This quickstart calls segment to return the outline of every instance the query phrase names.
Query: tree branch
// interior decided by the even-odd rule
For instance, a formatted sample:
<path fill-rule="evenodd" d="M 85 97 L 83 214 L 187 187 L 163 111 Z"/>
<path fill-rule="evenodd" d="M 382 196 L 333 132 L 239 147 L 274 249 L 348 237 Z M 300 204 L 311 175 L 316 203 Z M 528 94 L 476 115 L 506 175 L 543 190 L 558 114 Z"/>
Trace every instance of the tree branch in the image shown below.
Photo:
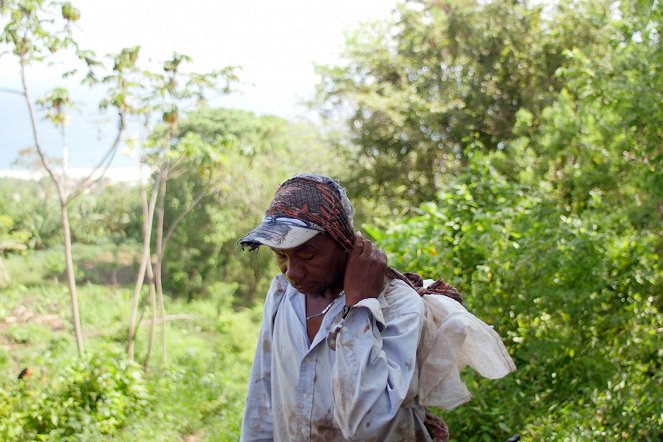
<path fill-rule="evenodd" d="M 103 179 L 117 152 L 126 126 L 125 117 L 123 112 L 119 110 L 118 114 L 119 118 L 117 134 L 111 146 L 100 161 L 92 170 L 89 175 L 79 182 L 75 191 L 67 199 L 67 204 L 77 197 L 84 191 Z M 103 166 L 103 169 L 96 179 L 92 180 L 92 178 Z"/>
<path fill-rule="evenodd" d="M 26 78 L 25 71 L 25 59 L 22 54 L 19 59 L 21 81 L 23 89 L 23 93 L 28 109 L 32 132 L 36 150 L 42 165 L 47 172 L 53 182 L 56 186 L 59 196 L 62 202 L 66 201 L 65 191 L 61 186 L 56 174 L 50 166 L 42 150 L 39 140 L 37 125 L 34 109 L 32 105 Z"/>
<path fill-rule="evenodd" d="M 217 191 L 220 187 L 214 187 L 208 190 L 200 192 L 188 207 L 180 213 L 169 227 L 163 240 L 163 247 L 160 255 L 157 259 L 161 259 L 165 253 L 166 248 L 169 240 L 178 224 L 197 206 L 204 197 L 209 195 Z"/>

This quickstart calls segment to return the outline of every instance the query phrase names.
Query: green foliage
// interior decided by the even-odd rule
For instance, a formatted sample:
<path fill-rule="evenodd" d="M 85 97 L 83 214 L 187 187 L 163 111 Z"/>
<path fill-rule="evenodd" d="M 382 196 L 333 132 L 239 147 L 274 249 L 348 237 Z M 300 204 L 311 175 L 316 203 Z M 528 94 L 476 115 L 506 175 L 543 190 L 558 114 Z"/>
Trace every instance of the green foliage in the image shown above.
<path fill-rule="evenodd" d="M 283 118 L 271 115 L 256 115 L 251 112 L 234 109 L 202 109 L 188 115 L 179 128 L 181 134 L 196 134 L 205 143 L 250 157 L 286 148 L 290 141 L 287 130 L 288 122 Z"/>
<path fill-rule="evenodd" d="M 138 190 L 135 186 L 118 183 L 110 185 L 103 185 L 96 187 L 87 194 L 85 198 L 78 199 L 70 205 L 70 222 L 72 226 L 72 233 L 74 242 L 88 244 L 99 244 L 109 241 L 119 246 L 123 242 L 140 241 L 142 232 L 140 199 Z"/>
<path fill-rule="evenodd" d="M 8 273 L 12 278 L 12 283 L 19 285 L 37 285 L 41 284 L 46 280 L 60 277 L 64 271 L 64 258 L 62 249 L 53 249 L 11 256 L 6 260 L 6 269 Z"/>
<path fill-rule="evenodd" d="M 324 69 L 320 89 L 325 111 L 346 117 L 362 161 L 350 188 L 370 201 L 367 206 L 394 214 L 424 200 L 410 220 L 377 217 L 366 230 L 389 250 L 394 266 L 433 277 L 442 276 L 463 290 L 468 308 L 500 331 L 519 368 L 515 374 L 496 383 L 465 374 L 474 396 L 473 402 L 444 415 L 458 440 L 502 440 L 517 432 L 531 440 L 657 439 L 663 420 L 657 405 L 663 398 L 655 385 L 661 384 L 662 259 L 661 198 L 663 159 L 661 155 L 662 17 L 660 5 L 654 1 L 563 1 L 541 7 L 519 2 L 411 2 L 400 8 L 396 20 L 376 30 L 359 32 L 347 45 L 348 66 Z"/>
<path fill-rule="evenodd" d="M 23 230 L 16 229 L 14 225 L 14 220 L 8 215 L 4 214 L 0 216 L 0 253 L 4 254 L 10 251 L 18 251 L 25 250 L 27 247 L 26 243 L 29 237 L 29 233 Z"/>
<path fill-rule="evenodd" d="M 92 355 L 72 362 L 59 372 L 46 389 L 41 390 L 33 384 L 34 378 L 30 377 L 19 381 L 13 380 L 11 386 L 7 381 L 0 391 L 3 397 L 2 406 L 0 410 L 0 436 L 6 441 L 35 440 L 84 440 L 116 433 L 119 428 L 125 425 L 128 418 L 142 414 L 148 408 L 148 394 L 140 366 L 124 359 L 120 354 L 107 353 Z"/>
<path fill-rule="evenodd" d="M 557 73 L 566 85 L 553 104 L 544 110 L 538 125 L 529 124 L 527 115 L 521 115 L 514 131 L 522 137 L 517 142 L 535 152 L 535 173 L 530 175 L 530 181 L 544 177 L 553 184 L 553 190 L 561 201 L 573 210 L 582 210 L 597 195 L 609 205 L 626 205 L 629 209 L 623 213 L 639 225 L 650 225 L 658 222 L 661 200 L 659 191 L 663 186 L 662 162 L 663 156 L 660 149 L 662 110 L 660 105 L 663 86 L 663 52 L 661 48 L 660 33 L 663 26 L 663 17 L 655 2 L 627 2 L 620 3 L 620 17 L 604 27 L 606 43 L 566 52 L 567 65 Z"/>
<path fill-rule="evenodd" d="M 410 204 L 430 200 L 444 182 L 444 173 L 455 173 L 463 168 L 468 150 L 500 150 L 514 136 L 512 130 L 519 109 L 527 110 L 536 120 L 542 109 L 551 103 L 564 83 L 553 74 L 568 62 L 563 55 L 565 50 L 591 45 L 602 38 L 602 24 L 606 21 L 609 9 L 603 2 L 562 2 L 546 10 L 541 5 L 504 0 L 484 1 L 419 1 L 402 3 L 392 21 L 363 28 L 346 41 L 346 65 L 318 68 L 323 77 L 318 89 L 322 111 L 328 115 L 339 115 L 347 122 L 352 139 L 358 146 L 359 159 L 353 169 L 353 188 L 358 194 L 383 197 L 395 213 Z"/>
<path fill-rule="evenodd" d="M 135 277 L 135 270 L 138 253 L 138 245 L 127 240 L 124 244 L 115 244 L 111 242 L 107 242 L 97 245 L 74 244 L 75 262 L 77 266 L 76 278 L 78 282 L 84 282 L 105 283 L 115 285 L 128 282 Z M 42 285 L 44 281 L 63 281 L 65 269 L 64 252 L 62 247 L 54 247 L 46 250 L 30 251 L 20 255 L 13 255 L 8 257 L 5 264 L 6 270 L 15 285 L 36 286 Z"/>
<path fill-rule="evenodd" d="M 39 342 L 43 342 L 44 340 L 48 339 L 50 330 L 43 326 L 38 324 L 27 324 L 24 326 L 10 325 L 4 332 L 7 340 L 11 343 L 16 344 L 35 344 Z"/>
<path fill-rule="evenodd" d="M 4 28 L 0 34 L 0 42 L 9 45 L 13 54 L 25 62 L 42 61 L 49 55 L 73 44 L 68 26 L 58 27 L 58 21 L 63 20 L 68 22 L 77 20 L 77 10 L 67 3 L 63 4 L 55 1 L 29 0 L 6 0 L 0 7 L 0 15 L 3 19 Z"/>
<path fill-rule="evenodd" d="M 138 434 L 142 440 L 152 440 L 166 436 L 170 440 L 178 440 L 183 436 L 204 432 L 204 440 L 215 440 L 230 441 L 238 439 L 246 393 L 247 382 L 254 351 L 258 324 L 261 318 L 260 308 L 236 312 L 226 309 L 217 314 L 214 308 L 214 301 L 201 300 L 190 303 L 176 303 L 175 311 L 183 310 L 200 316 L 200 321 L 172 324 L 177 328 L 176 335 L 171 337 L 168 351 L 176 357 L 173 366 L 155 371 L 150 386 L 157 397 L 161 398 L 149 415 L 136 421 L 123 432 L 125 440 L 135 440 Z"/>
<path fill-rule="evenodd" d="M 14 317 L 11 327 L 0 324 L 0 403 L 0 441 L 49 440 L 179 440 L 193 436 L 205 440 L 238 440 L 247 383 L 263 306 L 235 311 L 231 307 L 235 286 L 215 283 L 207 299 L 188 302 L 176 299 L 168 301 L 170 315 L 185 315 L 184 319 L 169 321 L 169 365 L 155 366 L 146 375 L 136 365 L 125 360 L 126 320 L 130 305 L 130 294 L 127 288 L 112 289 L 98 285 L 82 285 L 79 292 L 84 330 L 88 336 L 88 357 L 74 360 L 76 349 L 70 334 L 60 328 L 67 323 L 68 295 L 65 285 L 55 284 L 28 287 L 12 285 L 0 299 L 0 318 Z M 137 352 L 144 355 L 149 326 L 144 322 L 140 330 Z M 15 378 L 23 367 L 30 367 L 33 375 L 20 381 Z"/>
<path fill-rule="evenodd" d="M 16 246 L 5 249 L 5 253 L 19 251 L 24 248 L 21 244 L 30 249 L 37 249 L 57 243 L 59 239 L 59 220 L 57 204 L 53 199 L 55 191 L 52 185 L 45 181 L 36 182 L 28 180 L 23 180 L 3 178 L 0 181 L 0 211 L 7 217 L 11 218 L 11 227 L 7 224 L 5 234 L 9 236 L 9 242 Z"/>
<path fill-rule="evenodd" d="M 510 181 L 490 164 L 499 160 L 500 154 L 488 157 L 470 156 L 467 170 L 449 183 L 447 191 L 439 194 L 437 201 L 421 205 L 418 217 L 391 224 L 388 230 L 368 229 L 388 251 L 397 269 L 421 272 L 426 278 L 442 276 L 465 292 L 465 302 L 470 311 L 497 328 L 513 356 L 519 371 L 498 382 L 469 378 L 474 401 L 444 416 L 458 440 L 501 440 L 518 431 L 535 440 L 558 440 L 567 438 L 628 437 L 640 440 L 655 436 L 663 418 L 652 413 L 662 396 L 646 387 L 661 382 L 660 337 L 656 329 L 663 318 L 661 310 L 663 278 L 660 255 L 653 251 L 660 242 L 660 231 L 633 226 L 618 212 L 608 215 L 608 208 L 598 195 L 593 196 L 585 211 L 570 214 L 559 207 L 547 184 L 531 186 Z M 618 418 L 626 409 L 630 419 Z"/>
<path fill-rule="evenodd" d="M 62 278 L 65 268 L 62 246 L 56 247 L 62 241 L 57 203 L 53 199 L 55 191 L 52 184 L 44 180 L 36 182 L 30 180 L 0 179 L 0 256 L 7 256 L 0 265 L 0 285 L 7 285 L 16 273 L 18 284 L 38 284 L 46 278 Z M 135 188 L 121 184 L 107 185 L 103 183 L 89 191 L 85 196 L 70 203 L 69 212 L 76 252 L 84 251 L 80 244 L 104 244 L 110 254 L 118 259 L 107 259 L 105 264 L 100 262 L 95 268 L 77 268 L 77 279 L 113 282 L 127 277 L 127 270 L 133 262 L 131 243 L 140 239 L 141 228 L 139 195 Z M 89 261 L 89 256 L 74 257 L 76 261 Z M 28 254 L 25 260 L 19 256 Z"/>

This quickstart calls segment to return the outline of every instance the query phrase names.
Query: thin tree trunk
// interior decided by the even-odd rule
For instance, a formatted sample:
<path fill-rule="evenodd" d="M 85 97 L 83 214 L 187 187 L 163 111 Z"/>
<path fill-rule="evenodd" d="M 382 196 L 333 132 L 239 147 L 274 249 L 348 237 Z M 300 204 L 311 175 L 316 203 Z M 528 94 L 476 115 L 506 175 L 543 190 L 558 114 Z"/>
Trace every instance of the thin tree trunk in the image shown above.
<path fill-rule="evenodd" d="M 103 177 L 119 147 L 125 127 L 124 110 L 118 109 L 119 122 L 117 134 L 111 146 L 100 163 L 90 173 L 89 177 L 69 192 L 68 173 L 68 148 L 64 125 L 61 126 L 63 157 L 62 172 L 59 177 L 49 164 L 40 144 L 35 112 L 33 107 L 27 82 L 25 69 L 27 63 L 24 54 L 19 54 L 20 77 L 23 90 L 22 94 L 27 105 L 35 148 L 41 163 L 56 188 L 59 200 L 64 241 L 65 256 L 67 280 L 72 304 L 72 319 L 79 356 L 84 354 L 84 343 L 79 311 L 78 300 L 72 252 L 71 233 L 68 212 L 68 204 L 85 190 Z M 102 167 L 104 167 L 98 178 L 93 181 L 89 179 Z"/>
<path fill-rule="evenodd" d="M 72 304 L 72 320 L 74 328 L 76 342 L 79 355 L 83 356 L 84 350 L 84 344 L 82 331 L 80 320 L 74 267 L 71 248 L 71 234 L 70 230 L 67 206 L 68 200 L 66 194 L 66 190 L 48 163 L 41 148 L 34 110 L 32 104 L 25 74 L 25 61 L 22 55 L 20 58 L 20 70 L 23 93 L 28 110 L 36 150 L 42 164 L 56 188 L 59 199 L 64 240 L 65 256 L 67 280 Z"/>
<path fill-rule="evenodd" d="M 140 292 L 142 288 L 145 276 L 146 269 L 150 258 L 150 249 L 149 245 L 150 239 L 150 230 L 148 220 L 148 207 L 146 193 L 143 183 L 141 186 L 141 194 L 143 213 L 143 252 L 141 258 L 140 264 L 136 279 L 132 301 L 127 348 L 127 355 L 129 360 L 134 360 L 134 341 L 136 329 L 136 320 L 140 296 Z"/>
<path fill-rule="evenodd" d="M 144 361 L 143 366 L 144 371 L 147 372 L 154 342 L 156 333 L 157 315 L 156 297 L 154 279 L 154 274 L 151 261 L 150 261 L 146 269 L 148 282 L 150 301 L 151 309 L 151 313 L 150 336 L 148 340 L 148 344 Z"/>
<path fill-rule="evenodd" d="M 78 351 L 81 356 L 84 352 L 84 348 L 83 333 L 80 319 L 78 298 L 75 277 L 75 269 L 73 261 L 71 234 L 69 222 L 67 200 L 65 200 L 67 192 L 68 150 L 64 125 L 61 129 L 61 133 L 63 145 L 63 153 L 61 183 L 63 189 L 60 196 L 61 214 L 61 220 L 63 228 L 67 281 L 71 299 L 72 315 Z"/>
<path fill-rule="evenodd" d="M 162 363 L 165 365 L 167 357 L 166 332 L 166 321 L 162 319 L 165 318 L 166 314 L 164 302 L 162 282 L 162 265 L 167 245 L 177 226 L 202 200 L 206 196 L 217 190 L 215 188 L 201 192 L 197 195 L 189 206 L 178 214 L 169 227 L 167 232 L 163 235 L 165 212 L 165 206 L 166 180 L 162 180 L 162 184 L 163 190 L 160 202 L 157 223 L 157 232 L 156 249 L 157 259 L 155 269 L 155 278 L 158 297 L 160 305 L 160 309 L 162 321 Z M 165 177 L 169 174 L 166 170 Z"/>
<path fill-rule="evenodd" d="M 136 320 L 141 290 L 144 282 L 146 270 L 150 260 L 150 248 L 153 217 L 158 193 L 157 190 L 161 181 L 161 170 L 157 177 L 151 193 L 149 204 L 148 204 L 145 186 L 142 182 L 142 174 L 141 177 L 141 196 L 143 212 L 143 252 L 139 269 L 134 289 L 130 319 L 127 349 L 127 355 L 130 360 L 134 360 L 134 354 L 136 326 Z"/>
<path fill-rule="evenodd" d="M 62 200 L 60 200 L 61 218 L 64 236 L 64 244 L 66 267 L 66 273 L 67 281 L 70 293 L 72 313 L 72 319 L 74 327 L 77 346 L 79 355 L 83 355 L 84 351 L 84 345 L 83 336 L 79 313 L 77 290 L 75 278 L 75 271 L 72 254 L 71 234 L 69 222 L 67 204 Z"/>
<path fill-rule="evenodd" d="M 155 278 L 160 310 L 160 316 L 162 320 L 161 326 L 162 340 L 162 350 L 161 361 L 164 366 L 167 359 L 166 321 L 164 319 L 166 314 L 163 294 L 162 277 L 163 248 L 164 242 L 164 237 L 163 233 L 164 229 L 165 207 L 165 196 L 167 188 L 167 184 L 169 169 L 165 168 L 163 178 L 160 184 L 159 195 L 159 206 L 157 216 L 156 247 L 156 253 L 157 259 L 155 269 Z"/>
<path fill-rule="evenodd" d="M 156 277 L 157 291 L 159 304 L 160 316 L 162 323 L 161 331 L 162 335 L 162 340 L 161 345 L 162 354 L 161 359 L 162 365 L 165 365 L 167 361 L 167 329 L 165 317 L 166 317 L 166 313 L 164 300 L 162 283 L 161 278 L 162 273 L 161 270 L 161 260 L 157 264 L 158 277 Z"/>

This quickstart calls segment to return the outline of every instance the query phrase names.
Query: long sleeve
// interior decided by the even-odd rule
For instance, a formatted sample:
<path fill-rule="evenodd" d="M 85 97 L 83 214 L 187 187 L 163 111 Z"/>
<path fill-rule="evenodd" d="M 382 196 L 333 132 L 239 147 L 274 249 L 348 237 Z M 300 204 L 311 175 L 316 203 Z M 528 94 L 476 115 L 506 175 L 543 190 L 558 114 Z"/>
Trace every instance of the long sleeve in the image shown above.
<path fill-rule="evenodd" d="M 273 432 L 273 423 L 271 389 L 271 373 L 273 320 L 277 308 L 283 296 L 284 288 L 282 283 L 278 278 L 274 278 L 265 300 L 263 319 L 251 372 L 247 398 L 242 422 L 241 441 L 270 441 L 274 439 Z"/>
<path fill-rule="evenodd" d="M 356 305 L 344 321 L 337 325 L 335 363 L 332 372 L 332 386 L 335 418 L 345 438 L 353 440 L 363 440 L 380 433 L 394 418 L 416 387 L 416 355 L 422 329 L 423 307 L 417 294 L 406 287 L 392 287 L 392 295 L 381 299 L 366 299 Z M 380 302 L 391 302 L 393 314 L 385 319 Z"/>

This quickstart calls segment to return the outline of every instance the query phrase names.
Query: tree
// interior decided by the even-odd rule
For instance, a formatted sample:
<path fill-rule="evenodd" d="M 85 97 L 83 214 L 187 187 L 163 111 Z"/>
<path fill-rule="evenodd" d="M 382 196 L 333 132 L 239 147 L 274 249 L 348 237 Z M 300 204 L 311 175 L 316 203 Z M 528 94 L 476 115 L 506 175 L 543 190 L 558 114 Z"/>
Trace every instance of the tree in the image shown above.
<path fill-rule="evenodd" d="M 525 109 L 536 118 L 544 107 L 552 102 L 562 85 L 554 73 L 565 64 L 564 50 L 584 46 L 601 39 L 601 25 L 609 15 L 608 8 L 596 14 L 602 4 L 560 2 L 545 10 L 542 4 L 531 6 L 526 2 L 502 0 L 484 2 L 461 0 L 435 1 L 409 1 L 399 6 L 393 21 L 362 28 L 347 40 L 345 55 L 347 65 L 320 68 L 319 101 L 323 116 L 344 118 L 360 159 L 354 170 L 353 190 L 359 195 L 380 195 L 397 213 L 407 204 L 431 200 L 449 176 L 460 172 L 464 167 L 468 150 L 494 151 L 505 148 L 508 141 L 514 138 L 513 128 L 518 110 Z"/>
<path fill-rule="evenodd" d="M 514 126 L 502 148 L 486 152 L 485 143 L 465 146 L 466 164 L 433 199 L 419 206 L 410 220 L 382 220 L 381 227 L 368 229 L 388 251 L 396 266 L 433 275 L 441 274 L 463 290 L 467 307 L 500 331 L 519 368 L 513 376 L 494 384 L 465 375 L 475 399 L 465 406 L 444 415 L 453 433 L 463 440 L 503 439 L 516 432 L 531 440 L 610 439 L 654 440 L 659 437 L 662 419 L 654 410 L 661 401 L 658 324 L 663 320 L 661 297 L 663 282 L 661 212 L 663 115 L 661 109 L 663 47 L 660 40 L 663 17 L 656 1 L 596 2 L 575 3 L 577 20 L 550 22 L 550 35 L 562 34 L 580 21 L 595 22 L 594 34 L 602 38 L 579 41 L 561 54 L 565 59 L 554 75 L 559 89 L 549 96 L 549 103 L 536 112 L 523 107 L 516 112 Z"/>
<path fill-rule="evenodd" d="M 164 63 L 162 71 L 157 73 L 143 71 L 138 73 L 139 80 L 133 84 L 140 86 L 132 94 L 138 101 L 137 112 L 144 125 L 144 133 L 150 137 L 140 140 L 140 164 L 156 170 L 148 202 L 146 187 L 140 187 L 143 210 L 143 253 L 134 289 L 130 319 L 127 352 L 129 359 L 134 359 L 134 354 L 137 314 L 141 290 L 147 274 L 152 312 L 151 332 L 144 364 L 147 369 L 154 340 L 157 317 L 157 297 L 161 314 L 162 334 L 162 359 L 166 359 L 166 332 L 165 309 L 163 297 L 162 268 L 164 250 L 175 228 L 187 214 L 197 206 L 206 194 L 215 191 L 215 186 L 211 185 L 203 189 L 188 206 L 184 207 L 166 231 L 164 225 L 165 202 L 168 181 L 179 174 L 182 164 L 194 156 L 198 161 L 198 173 L 205 175 L 213 183 L 219 158 L 206 144 L 194 143 L 178 143 L 175 137 L 183 109 L 191 105 L 204 106 L 209 93 L 223 94 L 229 92 L 231 84 L 237 80 L 234 67 L 227 67 L 207 73 L 187 73 L 182 71 L 182 64 L 192 60 L 187 56 L 175 53 L 172 58 Z M 152 240 L 155 211 L 156 215 L 156 227 L 154 243 L 155 264 L 152 268 Z M 157 117 L 162 123 L 153 130 Z M 135 48 L 137 58 L 138 48 Z"/>
<path fill-rule="evenodd" d="M 70 183 L 67 174 L 67 153 L 66 128 L 72 103 L 68 90 L 58 86 L 35 103 L 45 112 L 46 119 L 61 131 L 62 139 L 62 155 L 60 172 L 56 169 L 52 159 L 47 157 L 41 143 L 36 113 L 26 72 L 27 66 L 46 61 L 52 54 L 62 50 L 73 50 L 75 56 L 88 69 L 83 81 L 89 84 L 98 84 L 95 71 L 102 66 L 92 52 L 80 48 L 71 35 L 71 25 L 81 17 L 79 11 L 68 2 L 28 0 L 2 2 L 0 13 L 9 20 L 0 36 L 0 40 L 8 46 L 12 54 L 17 58 L 20 69 L 21 91 L 12 91 L 24 97 L 32 129 L 34 148 L 41 164 L 57 191 L 64 243 L 67 281 L 71 298 L 72 318 L 79 355 L 84 353 L 83 333 L 81 329 L 74 267 L 71 248 L 71 234 L 68 207 L 71 202 L 88 188 L 100 180 L 111 163 L 120 144 L 125 127 L 126 103 L 123 98 L 126 88 L 124 72 L 128 65 L 116 62 L 112 72 L 104 81 L 111 85 L 114 96 L 110 104 L 117 113 L 117 132 L 106 153 L 89 175 L 79 182 Z M 75 70 L 64 74 L 68 76 L 75 74 Z"/>
<path fill-rule="evenodd" d="M 531 113 L 521 110 L 514 133 L 519 137 L 512 145 L 521 151 L 530 150 L 533 162 L 512 168 L 518 173 L 527 167 L 537 173 L 528 175 L 530 180 L 543 176 L 552 182 L 554 192 L 565 207 L 578 212 L 591 205 L 593 200 L 600 199 L 643 227 L 660 222 L 663 153 L 661 147 L 663 112 L 661 97 L 663 86 L 663 50 L 661 45 L 662 13 L 653 2 L 624 1 L 615 3 L 611 9 L 621 13 L 605 26 L 603 43 L 567 51 L 565 67 L 558 72 L 558 78 L 564 82 L 564 87 L 552 103 L 541 112 L 535 125 Z"/>

